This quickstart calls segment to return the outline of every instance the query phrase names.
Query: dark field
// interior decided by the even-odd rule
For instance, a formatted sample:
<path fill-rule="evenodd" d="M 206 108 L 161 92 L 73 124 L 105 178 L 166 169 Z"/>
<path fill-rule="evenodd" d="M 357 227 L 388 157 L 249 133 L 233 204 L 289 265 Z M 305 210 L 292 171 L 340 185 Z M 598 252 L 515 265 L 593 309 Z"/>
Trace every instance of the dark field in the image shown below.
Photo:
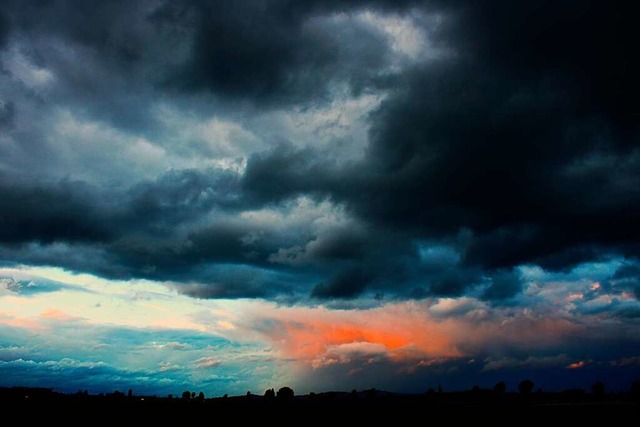
<path fill-rule="evenodd" d="M 337 423 L 376 424 L 386 423 L 397 425 L 411 422 L 420 425 L 449 425 L 458 421 L 492 425 L 623 425 L 638 426 L 640 411 L 640 401 L 637 396 L 629 394 L 608 395 L 597 397 L 584 393 L 569 392 L 561 393 L 533 393 L 527 397 L 513 392 L 497 395 L 489 391 L 412 395 L 398 395 L 381 392 L 339 393 L 339 392 L 300 396 L 287 399 L 250 396 L 200 399 L 160 398 L 151 396 L 93 395 L 66 395 L 39 389 L 1 389 L 0 407 L 4 414 L 20 414 L 22 422 L 45 420 L 87 422 L 105 421 L 110 422 L 196 422 L 216 425 L 234 420 L 271 425 L 280 424 Z"/>

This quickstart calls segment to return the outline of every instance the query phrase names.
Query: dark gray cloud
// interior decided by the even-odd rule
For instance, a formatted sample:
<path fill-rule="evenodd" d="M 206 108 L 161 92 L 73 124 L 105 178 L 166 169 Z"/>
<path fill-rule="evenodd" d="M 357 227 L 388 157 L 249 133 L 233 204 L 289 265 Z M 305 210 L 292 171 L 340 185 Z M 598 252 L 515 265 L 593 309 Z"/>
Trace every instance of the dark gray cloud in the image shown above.
<path fill-rule="evenodd" d="M 523 286 L 515 267 L 531 263 L 549 270 L 568 270 L 581 263 L 620 255 L 632 261 L 640 255 L 640 148 L 638 144 L 638 63 L 634 42 L 638 31 L 621 4 L 576 2 L 383 2 L 205 2 L 111 2 L 95 5 L 73 2 L 10 2 L 0 17 L 0 45 L 4 72 L 0 74 L 0 127 L 5 131 L 0 149 L 0 257 L 7 262 L 54 265 L 119 278 L 141 277 L 185 283 L 184 292 L 199 297 L 271 297 L 297 294 L 319 298 L 353 298 L 369 292 L 384 297 L 454 296 L 470 293 L 501 304 L 518 294 Z M 371 128 L 361 157 L 345 160 L 319 142 L 318 129 L 302 134 L 276 130 L 289 122 L 291 130 L 307 126 L 294 120 L 302 113 L 328 114 L 319 109 L 341 102 L 330 126 L 338 126 L 349 102 L 359 102 L 367 96 L 377 99 L 361 117 Z M 637 296 L 636 274 L 615 279 Z M 415 47 L 415 58 L 399 53 L 401 43 Z M 354 143 L 348 136 L 332 139 L 330 147 Z"/>
<path fill-rule="evenodd" d="M 106 189 L 93 186 L 80 181 L 64 180 L 52 183 L 46 182 L 15 180 L 7 176 L 0 176 L 0 194 L 4 202 L 0 207 L 3 226 L 0 235 L 3 242 L 12 243 L 37 242 L 41 243 L 64 242 L 87 242 L 106 243 L 135 235 L 158 236 L 170 236 L 177 225 L 196 219 L 215 208 L 221 209 L 232 208 L 237 200 L 238 174 L 212 169 L 197 173 L 191 170 L 171 171 L 152 182 L 143 182 L 128 189 Z"/>
<path fill-rule="evenodd" d="M 610 288 L 614 287 L 632 292 L 637 298 L 640 298 L 640 263 L 636 261 L 637 262 L 629 262 L 620 267 L 613 276 L 611 281 L 604 283 L 605 286 Z"/>
<path fill-rule="evenodd" d="M 0 129 L 8 129 L 12 127 L 15 113 L 15 107 L 13 103 L 9 101 L 10 102 L 4 102 L 0 104 Z"/>
<path fill-rule="evenodd" d="M 464 265 L 498 269 L 531 262 L 553 269 L 563 269 L 613 253 L 637 257 L 640 232 L 636 219 L 640 209 L 638 162 L 637 108 L 629 98 L 639 91 L 633 73 L 639 66 L 633 57 L 628 18 L 618 6 L 573 4 L 569 7 L 549 4 L 488 5 L 484 3 L 457 8 L 441 33 L 442 41 L 454 49 L 457 54 L 407 70 L 405 82 L 373 114 L 370 146 L 362 163 L 338 170 L 330 164 L 306 166 L 294 159 L 305 154 L 275 152 L 269 157 L 258 157 L 249 162 L 245 182 L 253 189 L 277 199 L 288 192 L 325 192 L 350 205 L 358 215 L 384 228 L 411 230 L 414 236 L 449 238 L 467 229 L 470 235 L 462 252 Z M 272 191 L 264 171 L 278 170 L 275 180 L 284 183 Z M 456 279 L 444 288 L 455 288 Z M 313 175 L 314 182 L 304 180 Z"/>
<path fill-rule="evenodd" d="M 60 182 L 53 185 L 38 186 L 31 183 L 19 183 L 4 176 L 0 176 L 0 196 L 4 202 L 0 206 L 0 215 L 2 226 L 0 237 L 5 244 L 16 244 L 32 241 L 47 243 L 59 240 L 64 241 L 95 241 L 105 239 L 110 235 L 94 194 L 85 184 L 76 182 Z"/>
<path fill-rule="evenodd" d="M 4 13 L 0 13 L 0 49 L 4 47 L 6 40 L 8 37 L 9 32 L 10 28 L 10 23 L 8 18 Z"/>
<path fill-rule="evenodd" d="M 224 265 L 219 267 L 200 271 L 190 272 L 190 276 L 201 281 L 197 283 L 180 284 L 175 287 L 180 292 L 193 297 L 205 299 L 214 298 L 272 298 L 286 301 L 297 300 L 296 293 L 299 288 L 303 288 L 308 280 L 303 275 L 267 270 L 267 269 L 242 265 Z"/>
<path fill-rule="evenodd" d="M 302 5 L 292 1 L 243 2 L 232 4 L 221 1 L 185 1 L 166 3 L 149 15 L 149 20 L 165 31 L 193 34 L 189 59 L 170 76 L 167 84 L 189 91 L 207 90 L 219 96 L 262 104 L 274 104 L 307 102 L 318 103 L 330 96 L 331 85 L 345 82 L 354 93 L 388 85 L 390 76 L 389 61 L 390 47 L 379 32 L 351 18 L 348 14 L 368 9 L 398 12 L 409 10 L 420 3 L 415 1 L 376 1 L 372 2 L 354 1 L 311 1 Z M 351 20 L 348 26 L 339 25 L 341 19 Z"/>
<path fill-rule="evenodd" d="M 309 148 L 301 150 L 297 150 L 290 146 L 281 144 L 269 152 L 254 154 L 249 158 L 246 172 L 243 178 L 243 187 L 248 196 L 254 198 L 261 203 L 276 201 L 288 198 L 298 194 L 313 194 L 321 197 L 330 195 L 333 188 L 339 186 L 338 181 L 341 177 L 335 166 L 324 159 L 314 150 Z"/>
<path fill-rule="evenodd" d="M 55 76 L 55 84 L 48 88 L 53 97 L 49 98 L 32 90 L 32 94 L 38 96 L 42 107 L 60 101 L 66 107 L 79 108 L 100 120 L 128 129 L 137 130 L 149 128 L 153 121 L 145 105 L 150 92 L 146 81 L 153 81 L 159 78 L 152 70 L 158 70 L 166 66 L 156 52 L 167 41 L 153 31 L 153 26 L 144 19 L 152 2 L 143 1 L 133 4 L 121 1 L 90 4 L 81 1 L 43 2 L 11 2 L 6 3 L 6 11 L 11 16 L 13 41 L 19 43 L 27 39 L 28 43 L 20 44 L 20 54 L 35 67 L 52 71 Z"/>
<path fill-rule="evenodd" d="M 171 172 L 152 182 L 144 182 L 124 190 L 106 190 L 75 181 L 63 181 L 53 184 L 14 181 L 6 177 L 1 180 L 0 193 L 4 202 L 1 207 L 3 252 L 5 257 L 22 259 L 39 264 L 64 265 L 113 277 L 139 277 L 162 278 L 163 274 L 173 277 L 180 270 L 194 268 L 205 262 L 232 262 L 250 258 L 241 242 L 246 226 L 228 221 L 212 226 L 199 223 L 204 215 L 224 217 L 227 211 L 233 211 L 237 196 L 235 188 L 238 184 L 237 174 L 212 169 L 203 174 L 191 171 Z M 86 257 L 69 257 L 69 252 L 85 253 Z"/>
<path fill-rule="evenodd" d="M 518 272 L 512 271 L 497 271 L 491 278 L 490 286 L 484 291 L 483 296 L 485 299 L 492 300 L 503 300 L 517 295 L 522 290 L 522 281 Z"/>
<path fill-rule="evenodd" d="M 365 272 L 357 269 L 351 269 L 341 273 L 327 282 L 317 284 L 313 289 L 311 295 L 318 298 L 346 298 L 358 296 L 366 288 L 367 283 L 370 279 Z"/>

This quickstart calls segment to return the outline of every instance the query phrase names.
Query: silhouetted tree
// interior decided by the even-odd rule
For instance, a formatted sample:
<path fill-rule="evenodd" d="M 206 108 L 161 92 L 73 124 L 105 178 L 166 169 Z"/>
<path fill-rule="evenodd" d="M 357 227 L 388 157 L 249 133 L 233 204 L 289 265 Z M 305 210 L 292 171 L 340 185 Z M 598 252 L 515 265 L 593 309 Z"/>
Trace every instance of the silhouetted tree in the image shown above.
<path fill-rule="evenodd" d="M 377 397 L 377 392 L 375 388 L 370 388 L 372 389 L 367 390 L 366 395 L 367 399 L 376 399 Z"/>
<path fill-rule="evenodd" d="M 205 400 L 205 396 L 203 392 L 202 391 L 198 394 L 197 398 L 199 401 L 203 401 Z"/>
<path fill-rule="evenodd" d="M 264 397 L 268 399 L 272 399 L 276 397 L 275 391 L 272 387 L 271 389 L 267 389 L 264 394 Z"/>
<path fill-rule="evenodd" d="M 128 390 L 128 394 L 127 394 L 129 398 L 133 397 L 133 391 L 131 388 Z"/>
<path fill-rule="evenodd" d="M 191 393 L 191 398 L 194 399 L 196 398 L 196 393 L 195 391 Z"/>
<path fill-rule="evenodd" d="M 438 388 L 438 392 L 439 394 L 443 393 L 443 389 L 441 385 L 439 383 Z"/>
<path fill-rule="evenodd" d="M 604 385 L 601 381 L 597 381 L 597 382 L 593 384 L 591 388 L 593 396 L 596 397 L 603 397 L 605 394 L 605 387 Z"/>
<path fill-rule="evenodd" d="M 284 400 L 288 399 L 292 399 L 294 396 L 294 392 L 292 388 L 286 386 L 281 388 L 280 388 L 277 393 L 277 397 Z"/>
<path fill-rule="evenodd" d="M 530 394 L 534 387 L 534 383 L 530 380 L 528 379 L 524 379 L 526 380 L 521 381 L 518 386 L 518 389 L 521 394 L 526 395 Z"/>
<path fill-rule="evenodd" d="M 191 392 L 190 392 L 187 390 L 182 393 L 182 399 L 189 400 L 191 397 Z"/>
<path fill-rule="evenodd" d="M 493 390 L 495 394 L 503 395 L 506 391 L 506 384 L 504 381 L 500 381 L 494 385 Z"/>

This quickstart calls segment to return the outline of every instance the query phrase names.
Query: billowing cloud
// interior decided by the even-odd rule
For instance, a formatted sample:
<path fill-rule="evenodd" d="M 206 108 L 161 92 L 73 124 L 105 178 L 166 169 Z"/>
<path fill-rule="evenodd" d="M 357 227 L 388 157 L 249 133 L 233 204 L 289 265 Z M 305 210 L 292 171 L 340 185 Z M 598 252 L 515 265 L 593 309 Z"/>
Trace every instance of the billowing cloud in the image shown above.
<path fill-rule="evenodd" d="M 544 6 L 534 15 L 528 5 L 494 7 L 499 13 L 484 14 L 486 5 L 443 5 L 438 2 L 362 3 L 313 2 L 304 7 L 281 3 L 231 5 L 213 2 L 141 3 L 122 15 L 120 2 L 100 6 L 99 12 L 71 3 L 33 5 L 9 4 L 2 20 L 3 36 L 0 121 L 5 129 L 0 189 L 3 200 L 2 257 L 11 262 L 56 265 L 111 277 L 137 277 L 190 283 L 184 291 L 202 297 L 312 296 L 318 298 L 354 298 L 367 292 L 404 298 L 438 295 L 458 296 L 482 288 L 485 298 L 505 303 L 523 289 L 513 269 L 527 263 L 558 270 L 607 256 L 624 256 L 635 262 L 637 151 L 633 138 L 632 107 L 621 93 L 633 93 L 628 37 L 607 30 L 606 20 L 626 19 L 608 6 Z M 265 223 L 264 212 L 284 216 L 294 200 L 313 200 L 319 215 L 288 219 L 290 229 Z M 454 263 L 435 264 L 424 257 L 431 248 L 455 253 Z M 342 212 L 339 224 L 323 225 L 336 212 Z M 601 63 L 624 64 L 626 68 L 602 68 Z M 255 273 L 226 273 L 246 267 Z M 302 284 L 293 288 L 285 276 Z M 606 204 L 598 194 L 609 194 Z"/>
<path fill-rule="evenodd" d="M 535 361 L 567 355 L 565 364 L 595 361 L 572 371 L 591 372 L 603 361 L 633 357 L 640 306 L 640 147 L 638 140 L 636 26 L 626 5 L 588 2 L 488 2 L 424 0 L 227 2 L 212 0 L 109 2 L 26 2 L 7 0 L 0 12 L 0 269 L 0 300 L 23 302 L 29 315 L 6 311 L 6 325 L 35 327 L 68 315 L 67 320 L 91 319 L 86 310 L 65 309 L 68 296 L 91 299 L 92 316 L 110 306 L 90 284 L 41 276 L 38 272 L 64 271 L 119 287 L 124 280 L 143 287 L 162 286 L 175 304 L 244 304 L 255 309 L 250 322 L 208 317 L 207 309 L 158 318 L 149 328 L 174 322 L 182 329 L 204 324 L 209 332 L 227 337 L 241 331 L 287 360 L 300 360 L 331 381 L 376 369 L 376 375 L 402 368 L 404 372 L 482 372 L 480 359 L 526 369 L 525 349 Z M 192 354 L 190 359 L 151 361 L 154 369 L 197 376 L 227 367 L 227 361 L 208 354 Z M 36 359 L 27 355 L 10 369 L 63 360 L 66 355 Z M 611 336 L 620 341 L 620 354 L 603 354 Z M 207 356 L 220 365 L 191 372 Z M 264 317 L 263 308 L 273 306 L 278 315 Z M 588 334 L 581 353 L 576 334 Z"/>

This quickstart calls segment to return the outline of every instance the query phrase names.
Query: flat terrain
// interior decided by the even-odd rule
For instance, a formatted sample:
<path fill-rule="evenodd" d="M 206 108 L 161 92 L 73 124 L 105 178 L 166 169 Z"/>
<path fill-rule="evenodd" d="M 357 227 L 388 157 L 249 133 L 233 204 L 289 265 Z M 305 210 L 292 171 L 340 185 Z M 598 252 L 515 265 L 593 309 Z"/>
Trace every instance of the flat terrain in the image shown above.
<path fill-rule="evenodd" d="M 22 421 L 59 420 L 90 422 L 97 420 L 112 422 L 134 421 L 145 422 L 195 422 L 215 425 L 229 419 L 248 422 L 255 421 L 269 425 L 315 422 L 344 424 L 344 422 L 363 423 L 378 425 L 383 422 L 397 425 L 410 422 L 420 425 L 439 425 L 462 421 L 475 424 L 504 425 L 638 425 L 640 413 L 640 403 L 636 396 L 627 395 L 609 395 L 596 398 L 590 395 L 574 395 L 559 393 L 535 393 L 529 396 L 514 394 L 473 393 L 469 392 L 426 395 L 399 395 L 385 394 L 379 397 L 372 394 L 326 393 L 309 396 L 297 396 L 291 399 L 267 399 L 261 396 L 251 396 L 205 399 L 173 399 L 144 396 L 115 396 L 67 395 L 55 393 L 33 393 L 29 395 L 5 389 L 0 404 L 3 414 L 19 413 Z"/>

